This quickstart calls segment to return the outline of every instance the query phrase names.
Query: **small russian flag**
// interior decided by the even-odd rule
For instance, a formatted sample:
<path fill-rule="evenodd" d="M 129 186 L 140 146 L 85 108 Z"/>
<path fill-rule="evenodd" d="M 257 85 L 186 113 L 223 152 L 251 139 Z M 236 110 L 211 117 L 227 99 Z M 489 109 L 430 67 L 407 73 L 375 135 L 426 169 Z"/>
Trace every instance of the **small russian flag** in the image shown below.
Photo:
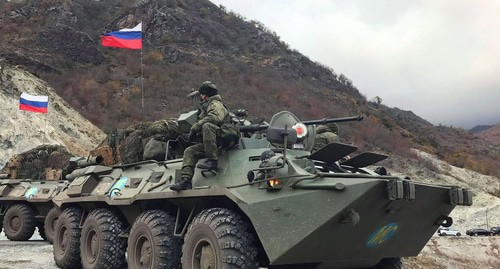
<path fill-rule="evenodd" d="M 111 47 L 131 49 L 142 49 L 142 23 L 139 23 L 136 27 L 132 28 L 127 28 L 112 32 L 106 34 L 101 37 L 102 45 L 106 47 Z"/>
<path fill-rule="evenodd" d="M 20 97 L 20 102 L 19 109 L 22 110 L 41 113 L 48 113 L 48 96 L 34 96 L 23 92 Z"/>

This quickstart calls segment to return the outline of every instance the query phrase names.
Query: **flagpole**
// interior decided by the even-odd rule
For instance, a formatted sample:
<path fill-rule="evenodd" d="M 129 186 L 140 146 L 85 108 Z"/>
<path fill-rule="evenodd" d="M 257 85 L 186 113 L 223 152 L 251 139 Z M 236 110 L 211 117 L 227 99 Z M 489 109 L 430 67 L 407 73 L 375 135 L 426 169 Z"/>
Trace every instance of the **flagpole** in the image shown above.
<path fill-rule="evenodd" d="M 143 61 L 143 51 L 141 47 L 141 85 L 142 101 L 142 108 L 144 108 L 144 78 Z"/>
<path fill-rule="evenodd" d="M 141 86 L 142 104 L 142 108 L 144 108 L 144 80 L 143 59 L 143 47 L 141 43 Z M 141 33 L 143 32 L 142 27 L 142 20 L 141 23 Z"/>

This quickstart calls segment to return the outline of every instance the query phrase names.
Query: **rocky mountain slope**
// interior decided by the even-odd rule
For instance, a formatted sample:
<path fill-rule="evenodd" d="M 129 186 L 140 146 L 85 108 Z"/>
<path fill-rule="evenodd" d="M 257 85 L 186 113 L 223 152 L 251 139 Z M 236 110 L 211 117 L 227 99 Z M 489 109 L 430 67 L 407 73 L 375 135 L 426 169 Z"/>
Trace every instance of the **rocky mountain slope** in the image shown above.
<path fill-rule="evenodd" d="M 420 148 L 458 166 L 470 168 L 485 174 L 500 175 L 500 148 L 492 147 L 491 143 L 464 130 L 442 126 L 434 126 L 411 112 L 369 102 L 350 79 L 332 69 L 311 61 L 307 57 L 292 49 L 274 33 L 261 23 L 244 18 L 206 0 L 125 0 L 91 1 L 82 0 L 10 1 L 0 0 L 0 57 L 10 64 L 20 66 L 46 81 L 72 107 L 104 131 L 125 127 L 141 121 L 153 121 L 167 117 L 175 117 L 182 111 L 191 110 L 192 104 L 183 97 L 191 88 L 196 87 L 204 80 L 213 80 L 218 84 L 225 102 L 230 109 L 244 108 L 249 110 L 251 118 L 263 117 L 268 118 L 278 110 L 292 110 L 299 118 L 308 119 L 365 114 L 365 120 L 360 124 L 342 124 L 340 136 L 342 140 L 355 142 L 364 149 L 381 151 L 388 154 L 408 154 L 408 147 Z M 143 50 L 137 51 L 103 48 L 98 41 L 103 33 L 133 26 L 141 21 L 144 25 Z"/>
<path fill-rule="evenodd" d="M 476 172 L 454 166 L 440 160 L 434 155 L 417 150 L 412 150 L 417 156 L 418 161 L 392 156 L 392 160 L 398 169 L 390 172 L 397 175 L 406 175 L 415 181 L 432 184 L 455 185 L 470 188 L 473 192 L 473 206 L 457 206 L 450 215 L 453 219 L 453 227 L 461 232 L 462 237 L 440 237 L 436 234 L 427 244 L 418 256 L 404 259 L 405 268 L 418 269 L 474 269 L 485 268 L 492 269 L 500 267 L 500 236 L 488 237 L 472 237 L 465 235 L 466 229 L 477 228 L 483 228 L 488 229 L 494 226 L 500 226 L 500 198 L 492 194 L 492 191 L 500 189 L 500 180 L 496 177 L 482 175 Z"/>
<path fill-rule="evenodd" d="M 483 140 L 488 141 L 493 145 L 497 147 L 500 147 L 500 124 L 499 124 L 492 126 L 485 130 L 475 133 L 475 135 L 483 139 Z"/>
<path fill-rule="evenodd" d="M 469 207 L 464 206 L 456 207 L 451 216 L 454 220 L 453 226 L 461 231 L 465 235 L 465 230 L 475 227 L 485 228 L 500 225 L 500 198 L 494 195 L 494 192 L 500 188 L 500 180 L 496 177 L 483 175 L 467 169 L 457 167 L 440 160 L 434 155 L 417 150 L 413 150 L 421 162 L 417 163 L 397 157 L 396 157 L 399 169 L 397 172 L 409 175 L 413 180 L 425 183 L 434 184 L 461 186 L 473 190 L 473 205 Z M 433 166 L 432 170 L 428 169 L 423 163 L 429 163 Z"/>
<path fill-rule="evenodd" d="M 18 68 L 5 65 L 0 70 L 0 110 L 1 114 L 0 123 L 0 167 L 3 167 L 6 161 L 14 155 L 31 149 L 43 144 L 61 145 L 67 147 L 74 155 L 87 156 L 89 151 L 97 145 L 104 137 L 103 132 L 98 128 L 89 122 L 73 109 L 61 98 L 54 91 L 47 83 L 37 78 L 28 72 Z M 19 110 L 19 97 L 23 91 L 32 95 L 47 95 L 49 99 L 49 113 L 41 114 Z"/>

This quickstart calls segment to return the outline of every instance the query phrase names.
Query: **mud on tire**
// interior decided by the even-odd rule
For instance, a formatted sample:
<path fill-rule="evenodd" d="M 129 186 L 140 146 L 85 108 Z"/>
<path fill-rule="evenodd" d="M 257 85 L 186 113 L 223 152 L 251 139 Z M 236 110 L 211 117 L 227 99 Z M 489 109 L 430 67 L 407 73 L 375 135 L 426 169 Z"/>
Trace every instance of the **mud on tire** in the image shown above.
<path fill-rule="evenodd" d="M 56 207 L 53 207 L 48 213 L 46 217 L 45 218 L 44 224 L 44 228 L 47 239 L 48 242 L 52 244 L 54 240 L 55 234 L 55 226 L 58 219 L 61 213 L 60 209 Z"/>
<path fill-rule="evenodd" d="M 4 228 L 4 232 L 7 238 L 13 241 L 25 241 L 30 239 L 34 232 L 36 227 L 35 214 L 32 208 L 27 205 L 23 204 L 14 204 L 8 208 L 4 216 L 3 224 Z"/>
<path fill-rule="evenodd" d="M 81 230 L 79 226 L 83 213 L 81 209 L 77 208 L 67 208 L 61 212 L 61 213 L 55 227 L 53 250 L 55 263 L 59 267 L 65 269 L 74 269 L 81 268 L 80 247 L 80 240 Z"/>
<path fill-rule="evenodd" d="M 170 215 L 166 212 L 161 210 L 151 210 L 143 213 L 137 218 L 132 227 L 128 240 L 127 256 L 128 265 L 130 269 L 147 268 L 157 268 L 176 269 L 181 268 L 181 240 L 173 236 L 175 223 L 175 218 Z"/>
<path fill-rule="evenodd" d="M 125 263 L 126 238 L 119 236 L 124 228 L 124 224 L 117 214 L 108 209 L 101 208 L 94 210 L 89 214 L 84 223 L 81 231 L 80 248 L 81 257 L 83 268 L 108 268 L 122 268 Z"/>
<path fill-rule="evenodd" d="M 249 231 L 249 227 L 242 216 L 230 210 L 222 208 L 212 208 L 200 212 L 194 219 L 190 225 L 187 233 L 184 238 L 183 253 L 182 260 L 183 268 L 196 269 L 204 268 L 225 269 L 249 269 L 258 268 L 258 263 L 256 259 L 258 252 L 254 242 L 254 235 Z"/>

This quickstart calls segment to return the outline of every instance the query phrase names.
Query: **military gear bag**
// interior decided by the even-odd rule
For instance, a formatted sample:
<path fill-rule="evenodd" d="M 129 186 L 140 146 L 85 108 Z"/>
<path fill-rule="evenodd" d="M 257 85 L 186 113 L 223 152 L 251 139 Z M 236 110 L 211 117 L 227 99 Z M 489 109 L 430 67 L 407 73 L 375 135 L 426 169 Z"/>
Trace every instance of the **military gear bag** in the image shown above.
<path fill-rule="evenodd" d="M 239 139 L 239 136 L 238 131 L 235 125 L 229 122 L 224 122 L 220 127 L 220 132 L 221 146 L 224 148 L 231 148 L 237 144 Z"/>

